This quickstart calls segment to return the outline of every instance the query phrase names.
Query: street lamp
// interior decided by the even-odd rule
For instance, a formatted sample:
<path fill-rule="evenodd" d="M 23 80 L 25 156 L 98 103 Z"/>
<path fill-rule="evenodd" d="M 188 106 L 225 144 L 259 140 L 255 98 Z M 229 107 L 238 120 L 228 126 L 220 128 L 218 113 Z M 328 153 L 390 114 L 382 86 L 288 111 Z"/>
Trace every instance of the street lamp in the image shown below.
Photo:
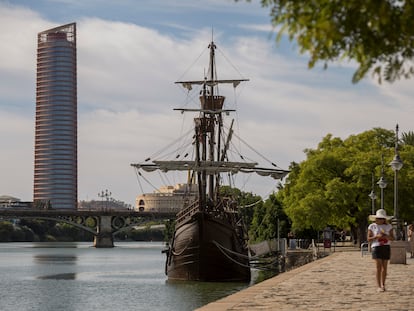
<path fill-rule="evenodd" d="M 393 159 L 389 164 L 394 172 L 394 219 L 396 230 L 397 240 L 400 240 L 401 238 L 400 230 L 399 225 L 399 221 L 398 200 L 398 171 L 403 167 L 403 163 L 399 155 L 398 148 L 398 123 L 396 126 L 395 134 L 396 132 L 395 139 L 395 154 Z"/>
<path fill-rule="evenodd" d="M 369 195 L 367 195 L 371 198 L 372 202 L 372 214 L 375 214 L 375 201 L 377 197 L 374 190 L 374 175 L 372 172 L 372 189 Z"/>
<path fill-rule="evenodd" d="M 381 209 L 384 209 L 384 193 L 383 195 L 384 189 L 387 185 L 387 183 L 384 177 L 383 176 L 384 171 L 383 168 L 383 155 L 381 155 L 381 175 L 380 179 L 377 183 L 379 186 L 381 190 Z"/>
<path fill-rule="evenodd" d="M 112 193 L 110 192 L 106 189 L 105 191 L 102 190 L 99 194 L 98 192 L 98 196 L 102 198 L 102 210 L 104 207 L 104 198 L 106 198 L 106 208 L 108 205 L 108 201 Z"/>

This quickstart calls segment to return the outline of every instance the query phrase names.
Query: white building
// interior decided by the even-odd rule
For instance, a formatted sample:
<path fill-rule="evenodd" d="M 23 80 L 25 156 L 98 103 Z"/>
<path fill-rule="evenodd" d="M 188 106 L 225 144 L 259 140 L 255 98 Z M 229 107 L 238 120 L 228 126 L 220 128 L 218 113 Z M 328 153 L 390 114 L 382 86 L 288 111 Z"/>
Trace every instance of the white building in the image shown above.
<path fill-rule="evenodd" d="M 171 212 L 177 212 L 183 207 L 186 202 L 190 202 L 196 199 L 198 194 L 197 188 L 197 184 L 178 184 L 174 186 L 164 186 L 160 188 L 152 193 L 143 194 L 136 197 L 135 206 L 135 211 Z"/>
<path fill-rule="evenodd" d="M 0 195 L 0 208 L 30 208 L 32 202 L 23 202 L 18 198 L 7 195 Z"/>

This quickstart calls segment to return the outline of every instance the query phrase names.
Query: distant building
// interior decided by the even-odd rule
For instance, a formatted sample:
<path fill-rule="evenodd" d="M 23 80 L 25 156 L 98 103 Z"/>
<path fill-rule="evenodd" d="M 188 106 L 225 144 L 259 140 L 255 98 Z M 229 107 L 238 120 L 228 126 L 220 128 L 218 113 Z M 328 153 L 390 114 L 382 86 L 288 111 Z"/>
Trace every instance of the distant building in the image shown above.
<path fill-rule="evenodd" d="M 136 197 L 135 206 L 135 211 L 171 212 L 177 212 L 183 207 L 186 202 L 190 202 L 196 199 L 198 194 L 197 188 L 197 184 L 178 184 L 174 186 L 166 186 L 159 188 L 156 192 L 152 193 L 143 194 Z"/>
<path fill-rule="evenodd" d="M 32 204 L 32 202 L 24 202 L 17 198 L 7 195 L 1 195 L 0 198 L 0 208 L 30 208 Z"/>
<path fill-rule="evenodd" d="M 132 205 L 121 201 L 115 200 L 112 198 L 109 200 L 98 200 L 84 201 L 80 201 L 78 207 L 79 210 L 132 210 Z"/>
<path fill-rule="evenodd" d="M 33 197 L 34 205 L 39 206 L 45 204 L 54 209 L 76 209 L 77 205 L 77 68 L 76 45 L 76 24 L 72 23 L 38 33 L 37 66 L 36 103 L 34 174 L 34 192 Z"/>

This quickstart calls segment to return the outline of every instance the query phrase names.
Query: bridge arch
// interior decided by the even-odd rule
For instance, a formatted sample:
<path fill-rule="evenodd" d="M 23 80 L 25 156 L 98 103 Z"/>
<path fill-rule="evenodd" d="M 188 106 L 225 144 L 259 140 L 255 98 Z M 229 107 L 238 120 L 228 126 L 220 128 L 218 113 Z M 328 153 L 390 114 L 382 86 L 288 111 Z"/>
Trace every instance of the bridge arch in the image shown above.
<path fill-rule="evenodd" d="M 18 209 L 14 210 L 10 209 L 0 209 L 0 219 L 22 219 L 29 218 L 33 219 L 50 220 L 69 224 L 82 230 L 92 233 L 94 236 L 94 246 L 100 248 L 114 247 L 113 238 L 114 234 L 118 233 L 128 228 L 141 225 L 149 221 L 158 220 L 163 220 L 175 218 L 175 213 L 169 213 L 138 212 L 132 211 L 115 211 L 111 210 L 95 211 L 61 210 L 38 210 L 30 209 L 26 210 Z"/>

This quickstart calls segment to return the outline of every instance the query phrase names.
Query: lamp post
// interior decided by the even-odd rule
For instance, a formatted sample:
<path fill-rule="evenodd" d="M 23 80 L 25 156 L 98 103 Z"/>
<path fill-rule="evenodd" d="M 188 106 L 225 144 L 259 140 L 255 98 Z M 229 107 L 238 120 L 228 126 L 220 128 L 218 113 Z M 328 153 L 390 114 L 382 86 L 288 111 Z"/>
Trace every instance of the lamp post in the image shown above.
<path fill-rule="evenodd" d="M 399 155 L 398 148 L 398 130 L 399 128 L 397 123 L 395 133 L 396 133 L 395 138 L 395 148 L 394 152 L 395 154 L 393 159 L 389 164 L 394 172 L 394 224 L 396 231 L 396 239 L 399 240 L 401 239 L 401 233 L 399 223 L 398 199 L 398 171 L 402 168 L 403 164 L 403 163 Z"/>
<path fill-rule="evenodd" d="M 384 196 L 383 192 L 385 187 L 386 189 L 387 183 L 384 177 L 383 176 L 384 171 L 383 168 L 383 155 L 381 155 L 381 175 L 380 179 L 377 183 L 379 186 L 381 190 L 381 209 L 384 209 Z"/>
<path fill-rule="evenodd" d="M 367 195 L 371 198 L 372 204 L 372 214 L 375 214 L 375 201 L 377 197 L 374 190 L 374 173 L 372 173 L 372 189 L 369 195 Z"/>
<path fill-rule="evenodd" d="M 108 204 L 108 201 L 112 193 L 110 192 L 106 189 L 105 191 L 102 190 L 99 194 L 98 192 L 98 196 L 102 198 L 102 210 L 104 207 L 104 198 L 106 198 L 106 208 Z"/>

